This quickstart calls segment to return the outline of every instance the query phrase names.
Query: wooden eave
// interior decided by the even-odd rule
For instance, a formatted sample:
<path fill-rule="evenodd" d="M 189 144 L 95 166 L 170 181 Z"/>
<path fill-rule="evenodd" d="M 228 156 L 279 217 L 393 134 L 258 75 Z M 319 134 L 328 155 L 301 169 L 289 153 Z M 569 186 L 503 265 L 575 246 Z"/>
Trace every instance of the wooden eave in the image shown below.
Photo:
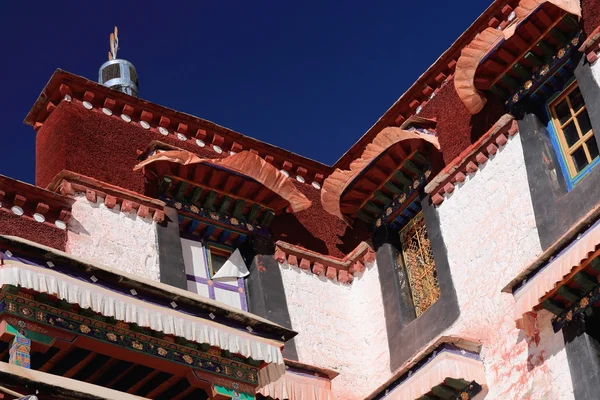
<path fill-rule="evenodd" d="M 476 70 L 474 83 L 477 89 L 483 91 L 490 90 L 505 101 L 511 94 L 516 92 L 531 79 L 535 72 L 547 64 L 552 57 L 571 40 L 579 30 L 579 25 L 575 17 L 550 3 L 545 3 L 525 19 L 517 22 L 514 33 L 509 39 L 500 41 L 484 58 Z"/>
<path fill-rule="evenodd" d="M 425 146 L 405 149 L 400 143 L 387 150 L 369 164 L 370 165 L 349 184 L 340 197 L 340 208 L 343 214 L 353 218 L 357 217 L 368 223 L 374 222 L 378 216 L 382 215 L 387 207 L 391 205 L 394 198 L 412 187 L 415 181 L 429 169 L 429 163 L 425 155 Z"/>

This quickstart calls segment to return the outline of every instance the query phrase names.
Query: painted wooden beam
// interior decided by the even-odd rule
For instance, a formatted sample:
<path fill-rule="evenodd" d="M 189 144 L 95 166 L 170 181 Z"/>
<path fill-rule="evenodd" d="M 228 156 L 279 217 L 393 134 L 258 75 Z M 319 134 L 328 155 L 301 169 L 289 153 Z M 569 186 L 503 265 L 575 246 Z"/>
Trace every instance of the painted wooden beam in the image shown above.
<path fill-rule="evenodd" d="M 405 187 L 412 185 L 412 181 L 405 176 L 401 171 L 397 171 L 395 174 L 394 172 L 393 179 L 396 181 L 400 183 Z"/>
<path fill-rule="evenodd" d="M 204 208 L 211 211 L 214 211 L 215 209 L 214 203 L 217 197 L 217 193 L 210 191 L 204 200 L 203 205 Z"/>
<path fill-rule="evenodd" d="M 237 200 L 234 206 L 233 215 L 233 216 L 237 218 L 241 218 L 243 215 L 243 210 L 245 206 L 245 201 L 240 199 L 241 200 Z"/>
<path fill-rule="evenodd" d="M 382 192 L 380 191 L 376 191 L 373 196 L 375 196 L 373 197 L 379 201 L 380 201 L 386 205 L 390 204 L 392 202 L 392 198 L 386 195 Z"/>
<path fill-rule="evenodd" d="M 456 391 L 451 388 L 448 387 L 443 385 L 439 385 L 432 388 L 432 392 L 434 395 L 439 397 L 445 400 L 449 400 L 454 398 L 456 395 Z"/>
<path fill-rule="evenodd" d="M 541 40 L 536 44 L 536 48 L 543 53 L 545 57 L 549 57 L 553 56 L 555 52 L 554 48 L 543 40 Z"/>
<path fill-rule="evenodd" d="M 531 73 L 524 67 L 518 63 L 515 63 L 512 68 L 512 71 L 522 79 L 523 81 L 528 79 L 531 77 Z"/>
<path fill-rule="evenodd" d="M 166 195 L 169 191 L 171 187 L 172 183 L 172 181 L 171 179 L 167 177 L 163 177 L 159 184 L 159 191 L 160 195 Z"/>
<path fill-rule="evenodd" d="M 364 210 L 372 213 L 376 215 L 382 214 L 380 213 L 383 212 L 383 207 L 381 207 L 370 201 L 368 202 L 367 202 L 363 208 Z"/>
<path fill-rule="evenodd" d="M 359 210 L 357 214 L 358 218 L 369 224 L 373 222 L 374 222 L 375 218 L 362 210 Z"/>
<path fill-rule="evenodd" d="M 562 305 L 555 301 L 549 299 L 545 299 L 541 304 L 543 308 L 551 312 L 556 315 L 560 314 L 564 311 L 564 307 Z"/>
<path fill-rule="evenodd" d="M 461 390 L 469 386 L 470 382 L 467 381 L 463 379 L 446 378 L 444 382 L 444 384 L 458 390 Z"/>
<path fill-rule="evenodd" d="M 565 285 L 563 285 L 557 291 L 560 296 L 567 300 L 571 302 L 574 302 L 578 300 L 582 297 L 581 293 L 578 290 L 572 289 Z"/>
<path fill-rule="evenodd" d="M 419 176 L 422 172 L 420 168 L 415 165 L 412 161 L 408 160 L 406 160 L 403 166 L 406 169 L 415 175 Z"/>
<path fill-rule="evenodd" d="M 583 272 L 578 272 L 574 277 L 575 282 L 579 285 L 583 287 L 586 292 L 587 292 L 594 288 L 598 283 L 596 280 L 589 275 Z"/>
<path fill-rule="evenodd" d="M 189 201 L 192 205 L 196 204 L 199 200 L 203 192 L 203 190 L 201 187 L 197 186 L 196 186 L 193 191 Z"/>
<path fill-rule="evenodd" d="M 248 214 L 247 218 L 248 222 L 252 223 L 253 224 L 255 223 L 258 216 L 261 210 L 261 208 L 258 204 L 254 204 L 251 208 Z"/>
<path fill-rule="evenodd" d="M 232 198 L 228 196 L 224 196 L 218 210 L 220 214 L 226 215 L 229 208 L 232 202 Z"/>
<path fill-rule="evenodd" d="M 188 186 L 187 182 L 183 181 L 181 181 L 177 189 L 174 198 L 180 201 L 184 201 L 185 199 L 185 193 L 188 187 Z"/>
<path fill-rule="evenodd" d="M 270 225 L 273 220 L 275 216 L 275 214 L 273 211 L 269 210 L 268 210 L 264 212 L 261 218 L 260 223 L 263 227 L 267 227 Z"/>
<path fill-rule="evenodd" d="M 540 59 L 540 58 L 530 51 L 525 54 L 524 58 L 526 61 L 534 66 L 540 66 L 543 64 L 543 60 Z"/>
<path fill-rule="evenodd" d="M 395 194 L 398 194 L 402 192 L 403 190 L 397 186 L 391 181 L 389 181 L 385 183 L 384 187 L 391 192 Z"/>

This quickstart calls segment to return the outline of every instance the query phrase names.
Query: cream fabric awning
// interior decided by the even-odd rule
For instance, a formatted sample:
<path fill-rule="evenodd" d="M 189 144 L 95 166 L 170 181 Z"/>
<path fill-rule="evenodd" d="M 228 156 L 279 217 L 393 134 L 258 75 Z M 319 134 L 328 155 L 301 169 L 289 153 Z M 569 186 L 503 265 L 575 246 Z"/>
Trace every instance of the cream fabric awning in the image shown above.
<path fill-rule="evenodd" d="M 483 386 L 486 383 L 483 363 L 479 360 L 446 351 L 443 351 L 397 387 L 386 397 L 386 400 L 399 400 L 418 399 L 432 390 L 432 388 L 443 383 L 446 378 L 463 379 L 469 382 L 475 381 Z"/>
<path fill-rule="evenodd" d="M 557 255 L 555 259 L 548 264 L 530 280 L 523 284 L 522 288 L 515 293 L 516 307 L 515 316 L 517 320 L 522 319 L 525 313 L 533 311 L 533 308 L 540 303 L 540 299 L 550 291 L 554 289 L 557 284 L 576 267 L 580 265 L 585 260 L 595 251 L 598 244 L 600 244 L 600 221 L 598 221 L 584 233 L 573 243 Z"/>
<path fill-rule="evenodd" d="M 277 380 L 265 386 L 258 389 L 257 393 L 276 399 L 281 400 L 287 399 L 292 400 L 334 400 L 331 391 L 331 384 L 330 380 L 323 378 L 311 376 L 306 374 L 287 372 Z"/>
<path fill-rule="evenodd" d="M 281 377 L 286 372 L 281 349 L 282 343 L 278 341 L 259 337 L 212 321 L 199 318 L 171 309 L 145 302 L 136 298 L 128 297 L 94 284 L 68 276 L 53 270 L 36 267 L 13 261 L 5 261 L 5 265 L 0 270 L 0 285 L 8 284 L 54 295 L 61 299 L 84 308 L 89 308 L 105 316 L 180 337 L 199 343 L 207 343 L 218 348 L 268 363 L 266 367 L 259 371 L 259 385 L 265 385 Z"/>

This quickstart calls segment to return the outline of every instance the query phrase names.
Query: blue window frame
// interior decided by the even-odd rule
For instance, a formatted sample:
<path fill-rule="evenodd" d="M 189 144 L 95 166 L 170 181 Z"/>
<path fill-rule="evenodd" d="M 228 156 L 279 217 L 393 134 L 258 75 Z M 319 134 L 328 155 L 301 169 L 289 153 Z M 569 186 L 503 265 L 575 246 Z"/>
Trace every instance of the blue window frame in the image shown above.
<path fill-rule="evenodd" d="M 551 135 L 552 143 L 558 156 L 559 162 L 569 191 L 594 168 L 600 161 L 598 146 L 584 100 L 576 81 L 572 80 L 562 92 L 558 93 L 547 102 L 546 107 L 549 116 L 548 129 Z"/>

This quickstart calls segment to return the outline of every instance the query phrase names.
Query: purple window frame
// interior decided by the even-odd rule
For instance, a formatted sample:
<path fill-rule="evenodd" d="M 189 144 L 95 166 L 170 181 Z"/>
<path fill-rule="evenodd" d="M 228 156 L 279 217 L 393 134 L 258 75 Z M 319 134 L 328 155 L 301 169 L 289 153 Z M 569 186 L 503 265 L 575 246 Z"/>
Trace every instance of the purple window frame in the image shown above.
<path fill-rule="evenodd" d="M 248 311 L 245 286 L 243 278 L 237 278 L 237 285 L 228 284 L 190 274 L 186 274 L 187 281 L 191 281 L 202 284 L 207 285 L 208 287 L 209 298 L 216 301 L 215 288 L 217 288 L 238 293 L 240 297 L 241 310 Z M 210 244 L 201 241 L 203 248 L 203 259 L 205 271 L 207 276 L 212 278 L 212 273 L 209 262 L 210 250 Z"/>

